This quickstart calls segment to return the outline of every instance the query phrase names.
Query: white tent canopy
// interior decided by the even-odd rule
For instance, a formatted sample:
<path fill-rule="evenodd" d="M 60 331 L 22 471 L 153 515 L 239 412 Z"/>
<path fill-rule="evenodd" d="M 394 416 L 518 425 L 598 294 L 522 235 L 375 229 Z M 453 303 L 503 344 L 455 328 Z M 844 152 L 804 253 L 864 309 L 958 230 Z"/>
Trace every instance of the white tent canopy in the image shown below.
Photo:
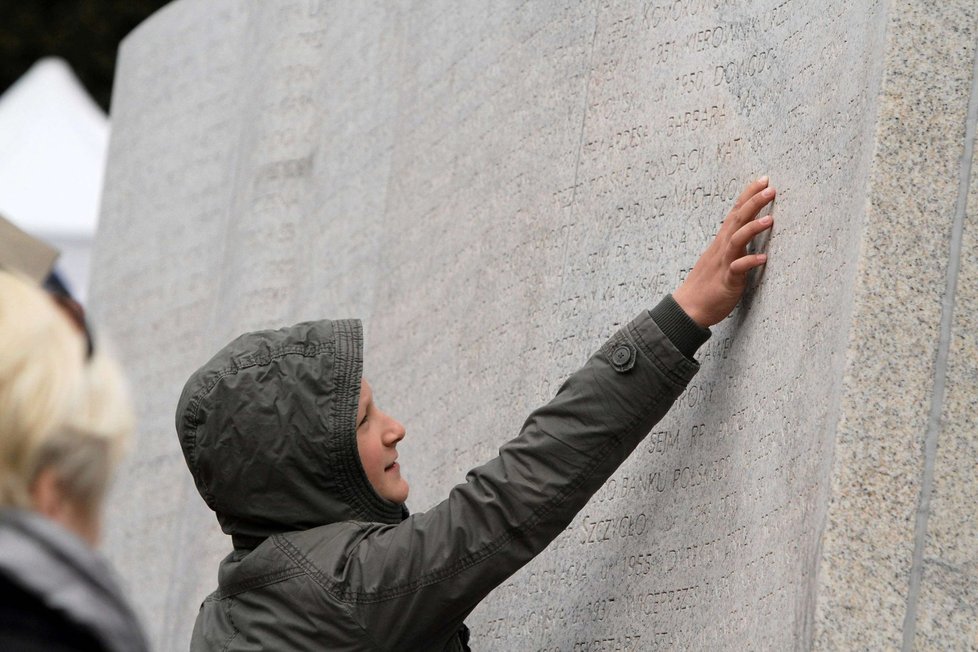
<path fill-rule="evenodd" d="M 96 227 L 109 132 L 108 118 L 92 100 L 63 60 L 48 57 L 39 61 L 0 97 L 0 212 L 24 230 L 53 244 L 63 252 L 57 268 L 77 297 L 83 301 L 87 288 L 90 253 Z"/>

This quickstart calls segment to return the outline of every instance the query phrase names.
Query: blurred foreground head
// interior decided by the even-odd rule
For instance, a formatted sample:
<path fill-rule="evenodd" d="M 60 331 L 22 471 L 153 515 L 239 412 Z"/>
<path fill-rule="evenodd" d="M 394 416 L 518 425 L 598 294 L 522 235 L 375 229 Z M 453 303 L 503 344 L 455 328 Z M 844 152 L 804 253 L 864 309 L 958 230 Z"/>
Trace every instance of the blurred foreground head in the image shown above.
<path fill-rule="evenodd" d="M 89 356 L 89 342 L 82 326 L 48 293 L 14 273 L 0 270 L 0 508 L 14 507 L 33 510 L 51 519 L 94 545 L 98 538 L 102 504 L 109 482 L 133 429 L 134 421 L 129 396 L 120 370 L 113 361 L 97 349 Z"/>

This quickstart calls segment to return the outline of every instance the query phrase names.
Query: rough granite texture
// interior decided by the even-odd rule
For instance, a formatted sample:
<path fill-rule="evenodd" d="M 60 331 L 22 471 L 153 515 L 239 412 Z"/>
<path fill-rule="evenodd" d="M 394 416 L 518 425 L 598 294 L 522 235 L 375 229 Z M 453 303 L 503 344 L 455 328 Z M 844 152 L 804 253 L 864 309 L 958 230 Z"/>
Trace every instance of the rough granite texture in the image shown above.
<path fill-rule="evenodd" d="M 947 380 L 934 466 L 935 470 L 923 560 L 924 564 L 916 622 L 915 650 L 978 650 L 978 483 L 975 479 L 978 460 L 978 159 L 973 155 L 971 161 L 970 188 L 964 220 L 947 367 Z M 972 90 L 972 125 L 978 121 L 978 92 Z"/>
<path fill-rule="evenodd" d="M 935 507 L 941 512 L 921 531 L 917 520 L 927 462 L 925 452 L 930 413 L 935 403 L 935 378 L 948 373 L 949 389 L 961 392 L 958 401 L 975 403 L 976 386 L 956 384 L 955 372 L 974 364 L 974 351 L 962 350 L 957 336 L 946 371 L 938 362 L 944 298 L 954 290 L 948 286 L 949 253 L 960 188 L 969 101 L 975 92 L 974 63 L 978 41 L 978 4 L 966 0 L 946 3 L 898 2 L 891 8 L 866 221 L 861 250 L 840 419 L 836 439 L 832 486 L 819 572 L 815 648 L 820 649 L 910 649 L 904 641 L 908 608 L 912 624 L 925 612 L 928 620 L 918 630 L 920 649 L 969 649 L 976 644 L 974 633 L 952 625 L 975 613 L 975 547 L 967 547 L 967 532 L 975 533 L 974 502 L 951 506 L 946 502 L 975 496 L 975 458 L 957 458 L 968 470 L 955 485 L 953 463 L 944 452 L 936 464 Z M 949 446 L 975 449 L 974 415 L 960 410 L 946 413 L 943 430 L 933 434 L 942 452 Z M 914 546 L 922 539 L 926 541 L 925 585 L 916 608 L 909 604 Z M 976 319 L 966 303 L 954 306 L 954 317 L 963 325 Z M 945 559 L 945 548 L 960 545 L 971 561 Z M 953 529 L 959 519 L 970 524 L 959 543 Z M 939 588 L 935 575 L 944 571 L 956 575 Z M 959 279 L 968 275 L 964 264 Z"/>
<path fill-rule="evenodd" d="M 477 650 L 689 650 L 898 649 L 909 635 L 921 649 L 976 647 L 975 314 L 975 181 L 968 205 L 956 291 L 947 281 L 956 216 L 976 44 L 978 5 L 794 0 L 558 1 L 179 0 L 143 23 L 122 45 L 112 110 L 113 130 L 91 292 L 94 320 L 114 341 L 134 383 L 141 431 L 111 498 L 105 541 L 159 650 L 185 650 L 199 602 L 216 586 L 216 564 L 231 548 L 192 485 L 173 432 L 173 409 L 186 376 L 239 332 L 320 317 L 361 317 L 366 331 L 366 371 L 380 403 L 409 427 L 399 449 L 414 512 L 430 507 L 517 431 L 525 417 L 616 328 L 679 284 L 745 182 L 769 172 L 778 191 L 773 235 L 756 244 L 771 255 L 742 304 L 697 354 L 703 368 L 666 418 L 549 549 L 491 595 L 469 618 Z M 915 517 L 924 496 L 930 518 Z"/>

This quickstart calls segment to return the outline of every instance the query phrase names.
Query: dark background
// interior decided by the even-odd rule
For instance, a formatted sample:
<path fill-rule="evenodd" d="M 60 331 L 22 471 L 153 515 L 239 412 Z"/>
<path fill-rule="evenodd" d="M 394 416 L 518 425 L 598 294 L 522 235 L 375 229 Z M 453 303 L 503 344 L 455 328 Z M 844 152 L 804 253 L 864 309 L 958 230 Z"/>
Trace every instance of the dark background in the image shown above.
<path fill-rule="evenodd" d="M 97 103 L 107 112 L 109 107 L 116 55 L 119 43 L 126 34 L 170 0 L 0 0 L 0 95 L 43 56 L 58 56 L 66 60 Z"/>

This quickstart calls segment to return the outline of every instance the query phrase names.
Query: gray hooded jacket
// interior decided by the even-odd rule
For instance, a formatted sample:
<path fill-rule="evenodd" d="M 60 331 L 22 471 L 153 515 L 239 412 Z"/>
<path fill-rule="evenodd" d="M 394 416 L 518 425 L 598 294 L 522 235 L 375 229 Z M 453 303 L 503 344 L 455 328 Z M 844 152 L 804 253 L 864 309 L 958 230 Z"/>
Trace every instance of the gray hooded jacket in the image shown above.
<path fill-rule="evenodd" d="M 9 508 L 0 510 L 0 650 L 98 650 L 106 652 L 146 652 L 148 648 L 141 628 L 104 558 L 80 539 L 50 520 L 30 511 Z"/>
<path fill-rule="evenodd" d="M 468 635 L 462 621 L 487 594 L 546 547 L 556 537 L 669 408 L 699 367 L 689 357 L 710 333 L 698 328 L 668 296 L 654 311 L 645 311 L 611 338 L 590 360 L 564 383 L 553 400 L 530 414 L 518 436 L 500 449 L 498 457 L 468 473 L 443 502 L 428 511 L 408 516 L 406 509 L 379 496 L 369 484 L 357 454 L 355 424 L 362 368 L 362 335 L 358 320 L 306 322 L 282 330 L 251 333 L 238 337 L 190 377 L 178 404 L 176 424 L 184 455 L 200 492 L 236 548 L 220 565 L 218 590 L 203 601 L 191 642 L 191 650 L 466 650 Z"/>

